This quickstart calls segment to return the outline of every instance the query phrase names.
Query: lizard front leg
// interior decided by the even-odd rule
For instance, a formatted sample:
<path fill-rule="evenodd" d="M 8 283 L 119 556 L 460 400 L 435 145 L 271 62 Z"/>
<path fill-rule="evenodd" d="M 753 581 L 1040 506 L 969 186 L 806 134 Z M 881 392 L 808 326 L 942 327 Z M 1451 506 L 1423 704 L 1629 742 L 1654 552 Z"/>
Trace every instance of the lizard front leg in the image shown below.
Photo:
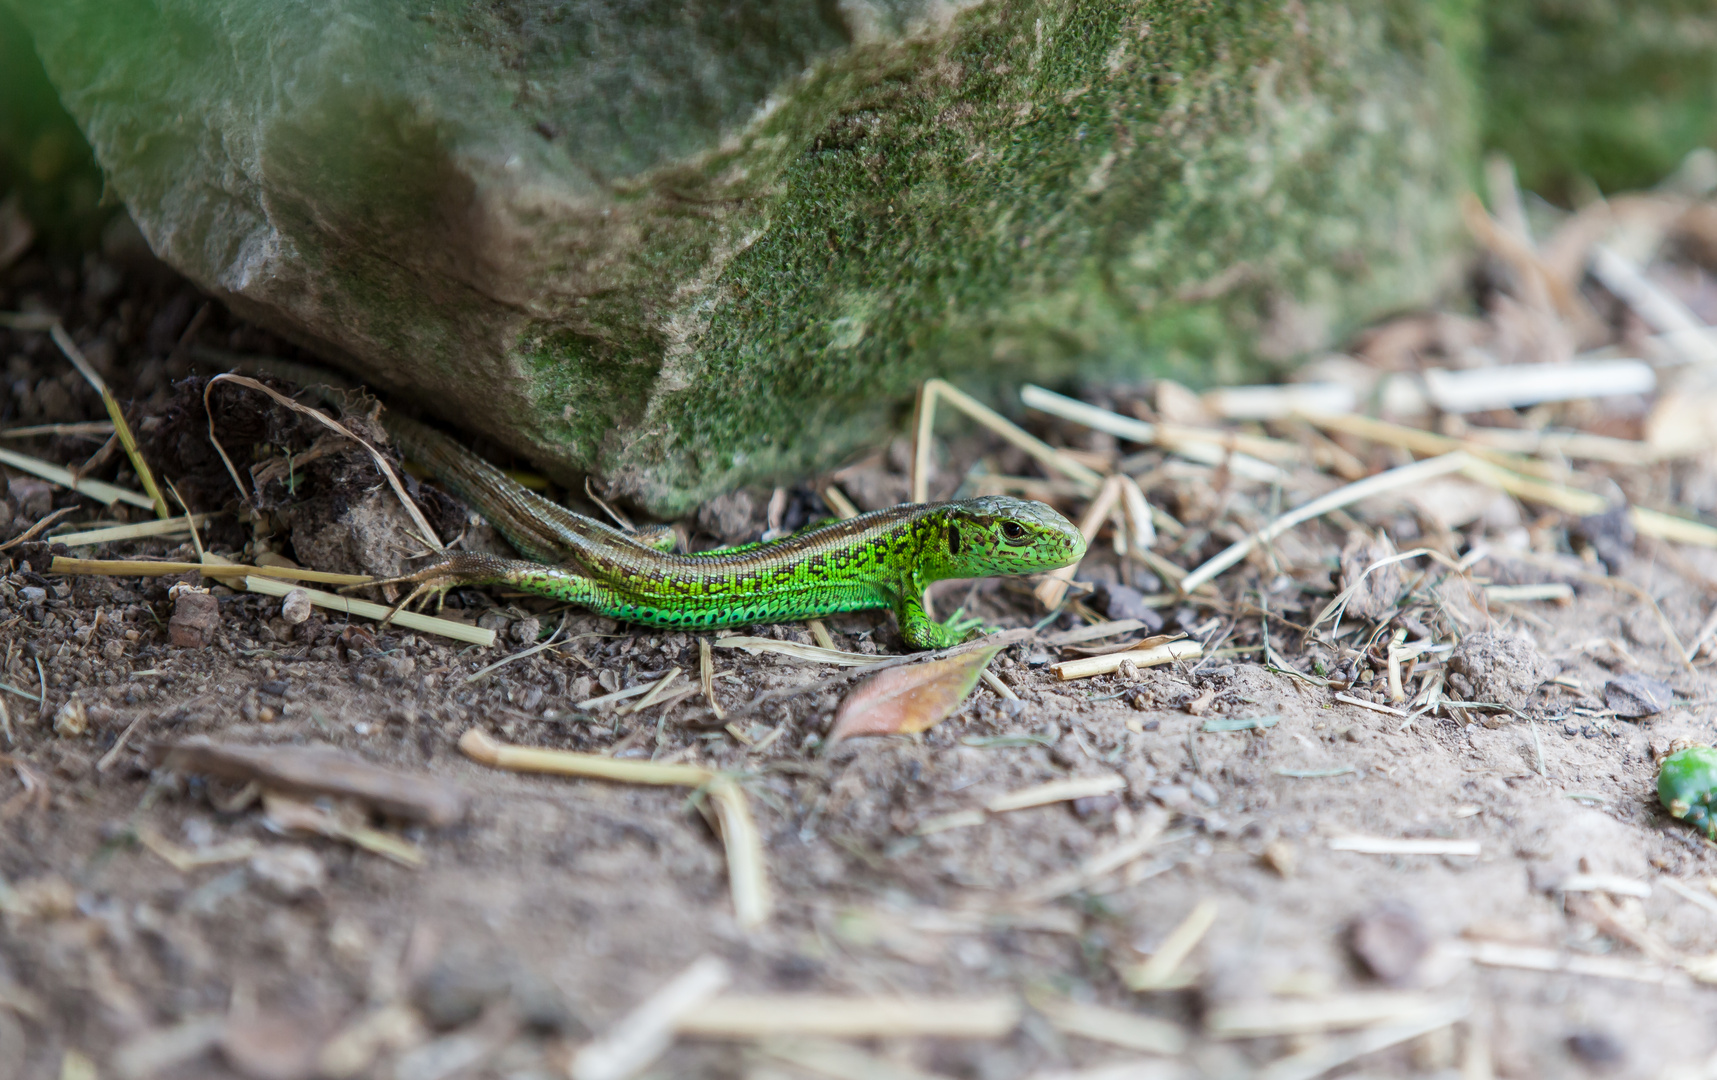
<path fill-rule="evenodd" d="M 905 578 L 896 592 L 895 612 L 902 637 L 911 648 L 929 650 L 948 648 L 960 644 L 981 632 L 982 620 L 963 617 L 963 611 L 957 611 L 945 621 L 937 622 L 931 618 L 924 605 L 924 586 L 915 573 Z"/>

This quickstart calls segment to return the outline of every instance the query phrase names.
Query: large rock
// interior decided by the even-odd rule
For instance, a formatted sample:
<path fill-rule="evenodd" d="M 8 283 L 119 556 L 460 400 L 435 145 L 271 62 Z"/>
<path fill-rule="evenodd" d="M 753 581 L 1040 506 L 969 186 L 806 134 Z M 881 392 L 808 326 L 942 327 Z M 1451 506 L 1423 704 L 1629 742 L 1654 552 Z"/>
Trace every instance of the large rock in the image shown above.
<path fill-rule="evenodd" d="M 940 372 L 980 381 L 1150 370 L 1204 383 L 1287 360 L 1378 313 L 1432 297 L 1458 234 L 1453 205 L 1477 154 L 1480 13 L 1472 3 L 1226 3 L 863 0 L 817 5 L 751 0 L 726 5 L 608 0 L 336 0 L 288 5 L 238 0 L 10 0 L 117 192 L 156 251 L 203 286 L 373 383 L 519 451 L 564 481 L 588 470 L 663 513 L 744 481 L 797 473 L 886 432 L 919 379 Z"/>

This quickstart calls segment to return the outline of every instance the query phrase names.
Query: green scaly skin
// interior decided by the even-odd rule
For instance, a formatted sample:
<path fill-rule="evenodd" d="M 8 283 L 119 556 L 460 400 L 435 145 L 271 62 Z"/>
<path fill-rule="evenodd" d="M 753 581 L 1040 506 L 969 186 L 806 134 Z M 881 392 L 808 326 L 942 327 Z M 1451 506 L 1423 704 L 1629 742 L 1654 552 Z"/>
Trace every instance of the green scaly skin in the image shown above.
<path fill-rule="evenodd" d="M 843 612 L 892 607 L 906 643 L 919 650 L 949 647 L 970 637 L 978 623 L 957 614 L 944 622 L 933 621 L 925 610 L 924 588 L 938 580 L 1038 573 L 1073 564 L 1084 555 L 1086 543 L 1077 528 L 1046 504 L 997 496 L 933 505 L 903 505 L 798 533 L 780 541 L 696 554 L 676 554 L 663 550 L 663 532 L 644 536 L 623 532 L 537 496 L 450 439 L 410 419 L 384 414 L 384 423 L 402 449 L 481 512 L 527 559 L 507 559 L 484 554 L 452 553 L 424 570 L 392 581 L 417 585 L 407 604 L 460 586 L 498 584 L 572 603 L 613 618 L 655 626 L 696 629 L 815 618 Z"/>

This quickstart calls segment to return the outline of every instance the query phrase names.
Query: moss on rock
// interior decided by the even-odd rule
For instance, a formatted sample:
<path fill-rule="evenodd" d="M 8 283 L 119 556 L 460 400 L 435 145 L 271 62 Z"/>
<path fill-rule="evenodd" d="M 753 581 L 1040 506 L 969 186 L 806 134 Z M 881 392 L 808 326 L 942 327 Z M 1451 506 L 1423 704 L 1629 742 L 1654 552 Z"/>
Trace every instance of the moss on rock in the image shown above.
<path fill-rule="evenodd" d="M 1446 280 L 1459 235 L 1455 204 L 1476 158 L 1482 15 L 1475 0 L 1117 2 L 866 0 L 833 6 L 754 0 L 742 6 L 608 0 L 326 0 L 313 8 L 226 0 L 13 0 L 49 71 L 119 194 L 159 254 L 240 309 L 443 418 L 506 444 L 564 480 L 593 471 L 648 508 L 669 514 L 738 483 L 802 473 L 878 436 L 895 423 L 920 378 L 943 373 L 973 384 L 1163 372 L 1197 384 L 1240 378 L 1289 361 L 1388 310 L 1428 301 Z"/>

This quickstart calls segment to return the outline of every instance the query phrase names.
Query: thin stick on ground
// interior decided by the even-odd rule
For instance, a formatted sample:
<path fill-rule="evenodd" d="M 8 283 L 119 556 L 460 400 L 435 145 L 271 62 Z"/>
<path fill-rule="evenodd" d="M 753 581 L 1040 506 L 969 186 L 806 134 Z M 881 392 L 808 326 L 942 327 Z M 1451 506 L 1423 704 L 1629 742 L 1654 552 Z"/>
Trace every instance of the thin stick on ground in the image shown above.
<path fill-rule="evenodd" d="M 725 721 L 726 714 L 716 699 L 713 686 L 714 675 L 712 650 L 708 637 L 699 636 L 699 663 L 701 688 L 707 703 L 717 721 Z"/>
<path fill-rule="evenodd" d="M 45 516 L 20 535 L 10 540 L 0 544 L 0 551 L 4 551 L 23 544 L 30 541 L 45 531 L 61 518 L 76 511 L 78 507 L 67 507 L 53 512 Z"/>
<path fill-rule="evenodd" d="M 147 463 L 143 458 L 118 402 L 102 378 L 89 363 L 61 324 L 57 320 L 49 330 L 51 337 L 62 352 L 84 378 L 98 392 L 114 426 L 114 430 L 158 518 L 169 518 L 171 513 Z"/>
<path fill-rule="evenodd" d="M 1104 479 L 1101 475 L 1027 432 L 998 413 L 941 379 L 930 379 L 925 382 L 922 391 L 926 401 L 925 410 L 930 410 L 936 400 L 944 400 L 967 416 L 1026 453 L 1045 467 L 1073 481 L 1086 491 L 1095 492 Z"/>
<path fill-rule="evenodd" d="M 484 647 L 493 646 L 496 634 L 493 630 L 419 613 L 393 609 L 385 605 L 343 597 L 313 589 L 303 589 L 313 605 L 344 613 L 356 615 L 422 632 L 431 633 Z M 248 574 L 240 580 L 248 591 L 283 597 L 295 587 L 269 577 Z M 207 575 L 210 567 L 198 567 Z"/>
<path fill-rule="evenodd" d="M 477 682 L 501 668 L 546 650 L 555 645 L 566 625 L 569 615 L 563 615 L 561 622 L 554 632 L 545 640 L 486 666 L 466 677 L 466 684 Z"/>
<path fill-rule="evenodd" d="M 133 577 L 163 576 L 197 571 L 206 577 L 225 578 L 252 576 L 343 585 L 364 584 L 375 579 L 365 575 L 344 574 L 280 566 L 254 566 L 236 563 L 210 564 L 174 561 L 134 560 L 97 560 L 55 556 L 47 572 L 58 574 Z"/>

